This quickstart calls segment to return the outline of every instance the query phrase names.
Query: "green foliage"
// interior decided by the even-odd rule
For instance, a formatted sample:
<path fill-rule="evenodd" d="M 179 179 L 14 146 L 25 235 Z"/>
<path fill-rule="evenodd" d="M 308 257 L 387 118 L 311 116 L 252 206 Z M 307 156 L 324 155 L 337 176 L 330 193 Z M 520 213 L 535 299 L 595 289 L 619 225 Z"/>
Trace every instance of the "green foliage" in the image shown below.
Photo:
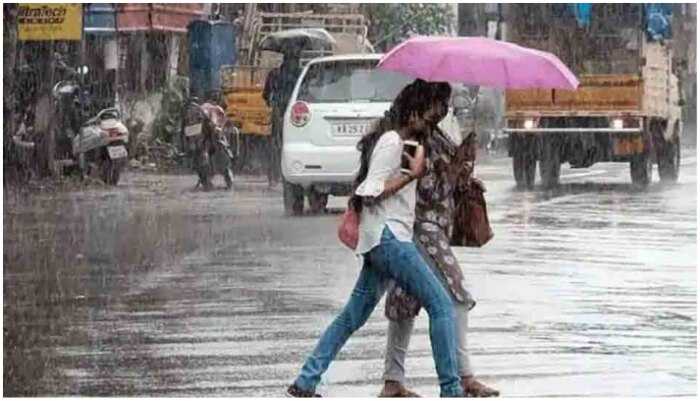
<path fill-rule="evenodd" d="M 173 80 L 169 87 L 163 92 L 160 110 L 157 115 L 153 124 L 152 138 L 162 140 L 168 143 L 173 143 L 173 140 L 182 128 L 183 111 L 183 105 L 189 96 L 189 79 L 181 76 L 176 76 Z"/>
<path fill-rule="evenodd" d="M 418 3 L 402 4 L 371 3 L 366 5 L 365 14 L 370 21 L 369 32 L 369 41 L 375 45 L 375 51 L 386 51 L 408 38 L 413 34 L 430 35 L 444 35 L 450 33 L 455 17 L 450 6 L 443 3 Z"/>

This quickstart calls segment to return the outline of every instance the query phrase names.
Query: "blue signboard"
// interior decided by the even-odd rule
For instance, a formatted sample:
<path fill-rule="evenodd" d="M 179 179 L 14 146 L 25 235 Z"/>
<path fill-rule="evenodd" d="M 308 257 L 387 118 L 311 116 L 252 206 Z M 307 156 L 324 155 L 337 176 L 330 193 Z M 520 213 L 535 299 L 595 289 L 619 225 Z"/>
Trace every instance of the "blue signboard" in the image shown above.
<path fill-rule="evenodd" d="M 85 34 L 112 34 L 116 31 L 115 26 L 116 4 L 112 3 L 88 3 L 84 5 Z"/>

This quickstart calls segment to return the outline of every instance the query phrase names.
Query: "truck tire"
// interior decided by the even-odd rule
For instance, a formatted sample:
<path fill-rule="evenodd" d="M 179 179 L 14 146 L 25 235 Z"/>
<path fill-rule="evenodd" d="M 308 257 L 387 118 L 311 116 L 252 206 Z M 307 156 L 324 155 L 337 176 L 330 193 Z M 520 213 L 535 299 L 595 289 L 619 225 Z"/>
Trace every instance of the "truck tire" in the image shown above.
<path fill-rule="evenodd" d="M 284 205 L 285 213 L 290 216 L 298 216 L 303 214 L 304 204 L 304 192 L 302 187 L 290 183 L 285 180 L 283 183 L 283 193 Z"/>
<path fill-rule="evenodd" d="M 545 138 L 543 141 L 543 149 L 542 156 L 539 163 L 540 176 L 542 183 L 545 188 L 549 188 L 556 187 L 559 183 L 561 163 L 560 150 L 559 146 L 560 142 L 555 138 Z"/>
<path fill-rule="evenodd" d="M 511 138 L 512 153 L 513 173 L 517 188 L 531 190 L 534 186 L 536 171 L 536 159 L 532 151 L 532 146 L 526 146 L 531 143 L 525 138 L 521 138 L 516 135 Z"/>
<path fill-rule="evenodd" d="M 631 178 L 633 183 L 645 187 L 651 183 L 653 167 L 651 158 L 648 152 L 644 152 L 643 154 L 633 156 L 632 160 L 630 162 L 630 168 Z"/>
<path fill-rule="evenodd" d="M 663 144 L 658 151 L 657 156 L 659 175 L 662 182 L 677 182 L 679 177 L 680 163 L 680 136 L 678 123 L 676 124 L 671 141 L 664 141 Z"/>
<path fill-rule="evenodd" d="M 308 191 L 307 197 L 312 215 L 313 214 L 321 214 L 325 212 L 327 205 L 329 196 L 327 193 L 323 193 L 316 191 L 313 187 Z"/>

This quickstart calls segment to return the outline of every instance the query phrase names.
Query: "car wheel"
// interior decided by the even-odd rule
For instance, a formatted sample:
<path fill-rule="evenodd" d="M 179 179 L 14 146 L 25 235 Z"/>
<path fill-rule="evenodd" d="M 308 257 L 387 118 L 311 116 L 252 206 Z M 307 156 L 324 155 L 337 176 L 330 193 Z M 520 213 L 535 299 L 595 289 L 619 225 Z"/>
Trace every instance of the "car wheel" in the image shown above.
<path fill-rule="evenodd" d="M 285 213 L 291 216 L 298 216 L 303 214 L 304 204 L 304 192 L 302 187 L 298 185 L 292 184 L 284 180 L 283 189 L 283 194 Z"/>
<path fill-rule="evenodd" d="M 323 193 L 319 192 L 312 188 L 308 193 L 308 200 L 310 207 L 311 212 L 314 214 L 320 214 L 325 212 L 327 205 L 329 196 L 327 193 Z"/>

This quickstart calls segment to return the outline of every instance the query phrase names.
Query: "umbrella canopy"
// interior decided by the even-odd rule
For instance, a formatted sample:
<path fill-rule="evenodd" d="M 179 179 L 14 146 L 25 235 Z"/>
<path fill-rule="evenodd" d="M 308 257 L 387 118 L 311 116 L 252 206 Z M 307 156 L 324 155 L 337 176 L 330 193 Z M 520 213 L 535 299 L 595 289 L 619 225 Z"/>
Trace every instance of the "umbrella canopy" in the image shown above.
<path fill-rule="evenodd" d="M 261 40 L 260 45 L 262 50 L 284 53 L 295 52 L 299 52 L 303 49 L 311 47 L 317 47 L 329 45 L 335 45 L 336 41 L 325 29 L 319 28 L 300 28 L 281 31 L 269 34 Z"/>
<path fill-rule="evenodd" d="M 578 86 L 579 82 L 575 75 L 554 54 L 519 46 L 515 44 L 482 37 L 437 37 L 417 36 L 405 41 L 394 48 L 381 59 L 377 68 L 401 73 L 429 81 L 459 82 L 471 85 L 491 86 L 507 89 L 549 88 L 575 90 Z"/>

